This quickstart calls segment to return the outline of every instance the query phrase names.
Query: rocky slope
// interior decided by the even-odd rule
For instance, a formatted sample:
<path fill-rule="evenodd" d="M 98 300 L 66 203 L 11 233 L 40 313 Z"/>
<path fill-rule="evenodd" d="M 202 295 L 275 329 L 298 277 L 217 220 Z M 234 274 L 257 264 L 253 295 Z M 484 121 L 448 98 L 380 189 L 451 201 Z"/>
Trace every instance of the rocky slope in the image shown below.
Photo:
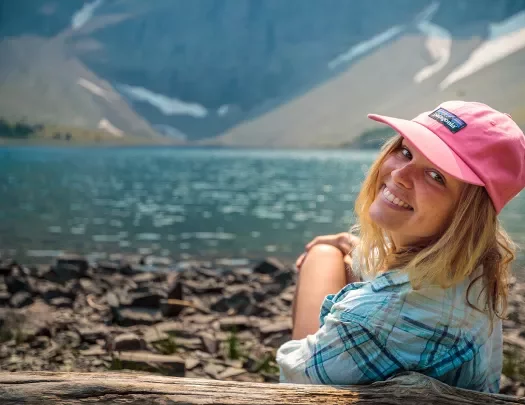
<path fill-rule="evenodd" d="M 0 367 L 4 370 L 98 371 L 107 370 L 131 370 L 148 371 L 178 376 L 261 382 L 278 382 L 278 369 L 274 359 L 277 348 L 291 337 L 291 309 L 295 288 L 296 271 L 270 258 L 251 267 L 236 267 L 234 262 L 224 260 L 214 263 L 183 262 L 173 265 L 164 259 L 142 261 L 142 265 L 119 261 L 102 261 L 92 268 L 82 256 L 63 256 L 52 266 L 26 267 L 5 259 L 0 266 L 0 356 Z M 513 282 L 509 316 L 504 325 L 506 357 L 500 392 L 521 396 L 525 395 L 523 359 L 525 348 L 525 318 L 520 310 L 525 294 L 525 285 Z"/>

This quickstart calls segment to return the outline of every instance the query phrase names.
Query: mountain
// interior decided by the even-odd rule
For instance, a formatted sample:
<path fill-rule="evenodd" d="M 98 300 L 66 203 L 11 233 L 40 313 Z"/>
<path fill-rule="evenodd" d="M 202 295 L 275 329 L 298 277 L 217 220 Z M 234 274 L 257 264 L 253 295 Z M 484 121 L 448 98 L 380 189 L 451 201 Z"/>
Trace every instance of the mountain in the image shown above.
<path fill-rule="evenodd" d="M 419 0 L 249 0 L 157 0 L 150 2 L 139 0 L 18 0 L 0 2 L 0 116 L 25 116 L 29 120 L 45 120 L 135 134 L 140 137 L 169 139 L 178 142 L 279 147 L 335 146 L 348 141 L 370 127 L 365 113 L 374 112 L 411 117 L 423 107 L 431 108 L 444 99 L 457 98 L 477 99 L 523 117 L 523 40 L 525 0 Z"/>

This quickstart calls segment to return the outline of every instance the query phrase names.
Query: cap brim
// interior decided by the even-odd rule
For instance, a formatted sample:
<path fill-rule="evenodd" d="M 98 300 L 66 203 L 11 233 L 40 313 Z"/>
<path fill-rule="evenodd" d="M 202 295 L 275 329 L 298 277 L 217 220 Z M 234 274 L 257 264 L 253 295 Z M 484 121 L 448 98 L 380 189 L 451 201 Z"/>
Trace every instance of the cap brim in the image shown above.
<path fill-rule="evenodd" d="M 368 117 L 373 120 L 389 125 L 401 135 L 409 140 L 422 154 L 438 168 L 450 175 L 464 182 L 477 185 L 484 186 L 485 184 L 448 145 L 435 134 L 424 126 L 416 122 L 397 118 L 373 114 L 369 114 Z"/>

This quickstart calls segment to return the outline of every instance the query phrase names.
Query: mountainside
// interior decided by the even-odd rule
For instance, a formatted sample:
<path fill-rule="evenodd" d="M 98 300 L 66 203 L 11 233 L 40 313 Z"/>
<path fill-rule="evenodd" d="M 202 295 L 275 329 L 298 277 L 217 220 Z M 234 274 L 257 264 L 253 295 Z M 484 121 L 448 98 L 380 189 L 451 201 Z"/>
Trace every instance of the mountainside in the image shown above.
<path fill-rule="evenodd" d="M 525 0 L 460 0 L 456 1 L 410 0 L 311 0 L 250 0 L 157 0 L 151 3 L 140 0 L 19 0 L 0 3 L 0 116 L 25 116 L 29 120 L 51 120 L 62 123 L 150 137 L 163 134 L 163 139 L 232 145 L 275 146 L 309 146 L 340 145 L 370 126 L 365 114 L 372 111 L 410 117 L 424 106 L 430 108 L 444 99 L 456 98 L 477 99 L 509 111 L 514 108 L 521 114 L 525 96 L 521 97 L 524 41 L 522 30 L 525 26 Z"/>
<path fill-rule="evenodd" d="M 47 41 L 37 37 L 22 37 L 14 39 L 8 39 L 0 43 L 0 110 L 3 117 L 13 120 L 27 120 L 40 123 L 55 123 L 93 129 L 101 129 L 118 137 L 126 133 L 141 137 L 160 138 L 146 121 L 134 112 L 118 93 L 114 91 L 108 83 L 98 78 L 76 58 L 67 56 L 59 39 Z"/>

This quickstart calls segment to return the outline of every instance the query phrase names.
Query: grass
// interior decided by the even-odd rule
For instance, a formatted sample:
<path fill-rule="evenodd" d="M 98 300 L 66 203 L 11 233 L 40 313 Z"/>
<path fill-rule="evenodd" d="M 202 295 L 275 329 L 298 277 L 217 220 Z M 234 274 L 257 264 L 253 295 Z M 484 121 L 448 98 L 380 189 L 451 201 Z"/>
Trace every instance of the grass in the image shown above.
<path fill-rule="evenodd" d="M 233 360 L 237 360 L 245 356 L 241 348 L 240 340 L 237 335 L 236 327 L 233 327 L 231 330 L 229 335 L 226 341 L 226 346 L 227 358 Z"/>
<path fill-rule="evenodd" d="M 170 335 L 169 334 L 167 339 L 161 340 L 152 344 L 157 351 L 162 354 L 167 355 L 171 355 L 177 352 L 178 348 L 179 348 L 174 336 Z"/>
<path fill-rule="evenodd" d="M 269 374 L 277 374 L 279 373 L 279 369 L 276 363 L 275 356 L 270 353 L 266 353 L 262 359 L 258 362 L 255 368 L 255 372 L 260 373 L 258 372 L 263 372 Z"/>

